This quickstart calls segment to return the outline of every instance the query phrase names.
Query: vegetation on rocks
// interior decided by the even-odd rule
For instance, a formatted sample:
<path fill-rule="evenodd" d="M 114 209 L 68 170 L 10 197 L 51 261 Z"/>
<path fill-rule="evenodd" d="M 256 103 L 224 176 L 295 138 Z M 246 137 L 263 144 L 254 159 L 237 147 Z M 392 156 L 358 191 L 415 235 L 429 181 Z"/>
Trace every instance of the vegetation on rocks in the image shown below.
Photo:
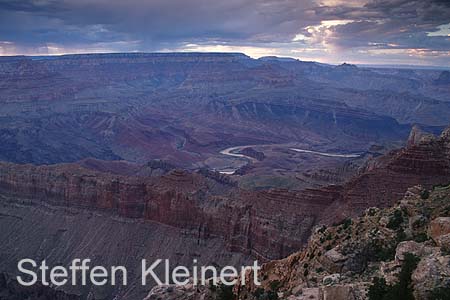
<path fill-rule="evenodd" d="M 263 266 L 261 277 L 264 279 L 261 287 L 256 288 L 251 286 L 240 289 L 239 299 L 261 299 L 261 291 L 270 291 L 272 282 L 277 282 L 277 294 L 280 299 L 296 300 L 317 299 L 354 300 L 367 299 L 371 300 L 448 299 L 450 284 L 450 218 L 449 212 L 450 186 L 438 186 L 429 191 L 417 186 L 408 190 L 403 199 L 393 207 L 384 209 L 370 208 L 360 217 L 352 219 L 348 218 L 330 227 L 321 226 L 315 230 L 304 250 L 281 260 L 269 262 Z"/>
<path fill-rule="evenodd" d="M 412 293 L 411 282 L 412 281 L 411 276 L 413 272 L 416 268 L 417 264 L 420 259 L 411 253 L 407 253 L 405 256 L 405 259 L 398 277 L 398 282 L 392 285 L 387 285 L 385 279 L 376 277 L 374 280 L 373 285 L 369 287 L 368 294 L 369 300 L 414 300 L 414 297 Z"/>

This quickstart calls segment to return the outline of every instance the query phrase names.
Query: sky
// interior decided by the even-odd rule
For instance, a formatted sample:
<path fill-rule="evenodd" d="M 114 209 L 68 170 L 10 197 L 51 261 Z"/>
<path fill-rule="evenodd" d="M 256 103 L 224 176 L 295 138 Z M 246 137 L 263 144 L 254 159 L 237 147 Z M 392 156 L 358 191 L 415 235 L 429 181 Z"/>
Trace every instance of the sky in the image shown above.
<path fill-rule="evenodd" d="M 54 55 L 74 53 L 121 52 L 164 52 L 181 51 L 242 52 L 252 57 L 271 56 L 293 57 L 303 60 L 312 60 L 326 63 L 395 64 L 450 66 L 450 0 L 221 0 L 4 0 L 0 0 L 0 55 Z"/>

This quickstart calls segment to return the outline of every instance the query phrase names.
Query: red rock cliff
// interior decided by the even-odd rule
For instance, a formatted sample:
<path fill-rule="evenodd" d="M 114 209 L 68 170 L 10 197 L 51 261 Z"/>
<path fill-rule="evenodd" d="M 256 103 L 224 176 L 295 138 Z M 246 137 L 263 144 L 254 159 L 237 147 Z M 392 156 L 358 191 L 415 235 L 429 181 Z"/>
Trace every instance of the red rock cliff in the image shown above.
<path fill-rule="evenodd" d="M 176 170 L 160 177 L 141 178 L 129 176 L 121 176 L 91 171 L 73 164 L 47 166 L 19 165 L 8 163 L 0 163 L 0 187 L 3 193 L 45 201 L 51 204 L 111 210 L 124 217 L 146 219 L 198 232 L 199 241 L 212 235 L 221 236 L 226 240 L 229 249 L 249 253 L 264 260 L 283 257 L 301 248 L 306 242 L 313 226 L 320 222 L 331 223 L 348 216 L 356 215 L 366 208 L 372 206 L 387 206 L 400 199 L 408 187 L 417 184 L 428 186 L 450 182 L 450 129 L 437 138 L 424 140 L 399 151 L 394 152 L 383 158 L 381 163 L 341 186 L 331 186 L 319 189 L 309 189 L 298 192 L 277 189 L 257 192 L 241 190 L 227 180 L 221 180 L 219 176 L 208 176 L 202 172 L 192 173 Z"/>

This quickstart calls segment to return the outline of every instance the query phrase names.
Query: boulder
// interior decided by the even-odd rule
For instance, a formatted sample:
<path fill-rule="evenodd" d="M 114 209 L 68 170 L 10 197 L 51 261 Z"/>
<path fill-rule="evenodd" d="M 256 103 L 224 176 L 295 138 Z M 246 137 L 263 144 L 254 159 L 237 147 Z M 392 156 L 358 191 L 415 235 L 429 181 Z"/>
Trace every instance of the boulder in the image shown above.
<path fill-rule="evenodd" d="M 153 287 L 149 294 L 144 300 L 157 300 L 161 299 L 168 300 L 174 299 L 181 300 L 212 300 L 213 297 L 209 288 L 202 286 L 195 286 L 192 284 L 183 285 L 167 285 L 157 286 Z"/>
<path fill-rule="evenodd" d="M 391 285 L 397 282 L 398 280 L 398 275 L 400 271 L 401 267 L 401 264 L 397 261 L 390 261 L 388 262 L 381 262 L 380 267 L 380 272 L 382 276 L 386 281 L 387 284 Z"/>
<path fill-rule="evenodd" d="M 438 237 L 437 236 L 436 242 L 438 246 L 440 246 L 443 251 L 450 252 L 450 234 L 445 234 L 447 235 L 442 235 Z"/>
<path fill-rule="evenodd" d="M 429 228 L 428 233 L 431 237 L 437 244 L 439 246 L 445 249 L 450 249 L 450 217 L 439 217 L 431 221 Z"/>
<path fill-rule="evenodd" d="M 424 251 L 424 244 L 415 242 L 416 241 L 405 241 L 398 244 L 396 250 L 395 259 L 398 263 L 399 262 L 403 261 L 405 258 L 405 254 L 409 253 L 414 254 L 414 255 L 419 257 L 423 255 Z"/>
<path fill-rule="evenodd" d="M 334 263 L 342 262 L 342 261 L 346 260 L 346 256 L 345 256 L 336 250 L 336 248 L 333 248 L 325 253 L 325 257 Z"/>
<path fill-rule="evenodd" d="M 332 273 L 336 273 L 341 272 L 343 266 L 347 258 L 347 257 L 342 254 L 335 249 L 337 248 L 334 248 L 326 252 L 321 260 L 321 264 L 323 265 L 325 269 Z"/>
<path fill-rule="evenodd" d="M 302 291 L 301 295 L 296 295 L 298 296 L 292 295 L 287 298 L 287 300 L 322 300 L 321 294 L 319 288 L 303 288 Z"/>
<path fill-rule="evenodd" d="M 335 284 L 339 283 L 340 279 L 340 275 L 339 273 L 335 273 L 324 277 L 323 280 L 323 284 L 327 286 L 335 285 Z"/>
<path fill-rule="evenodd" d="M 353 294 L 353 290 L 352 286 L 348 285 L 335 285 L 333 286 L 327 286 L 323 288 L 323 300 L 356 300 Z"/>
<path fill-rule="evenodd" d="M 450 283 L 450 255 L 444 256 L 439 252 L 436 252 L 423 258 L 422 258 L 412 275 L 412 279 L 414 286 L 414 294 L 416 299 L 428 299 L 428 293 L 436 288 L 441 287 L 448 286 Z"/>

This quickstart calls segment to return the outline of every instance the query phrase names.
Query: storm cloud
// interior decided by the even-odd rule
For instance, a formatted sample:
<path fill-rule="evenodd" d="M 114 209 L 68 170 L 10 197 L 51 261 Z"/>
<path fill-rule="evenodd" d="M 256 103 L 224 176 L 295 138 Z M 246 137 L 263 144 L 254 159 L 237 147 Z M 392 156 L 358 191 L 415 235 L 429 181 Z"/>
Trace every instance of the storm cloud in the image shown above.
<path fill-rule="evenodd" d="M 241 51 L 253 56 L 275 55 L 296 57 L 302 59 L 328 62 L 385 63 L 406 63 L 411 64 L 450 65 L 450 3 L 446 0 L 413 1 L 401 0 L 232 0 L 224 1 L 190 0 L 61 0 L 0 0 L 0 54 L 6 55 L 23 54 L 52 54 L 94 52 L 151 51 Z"/>

